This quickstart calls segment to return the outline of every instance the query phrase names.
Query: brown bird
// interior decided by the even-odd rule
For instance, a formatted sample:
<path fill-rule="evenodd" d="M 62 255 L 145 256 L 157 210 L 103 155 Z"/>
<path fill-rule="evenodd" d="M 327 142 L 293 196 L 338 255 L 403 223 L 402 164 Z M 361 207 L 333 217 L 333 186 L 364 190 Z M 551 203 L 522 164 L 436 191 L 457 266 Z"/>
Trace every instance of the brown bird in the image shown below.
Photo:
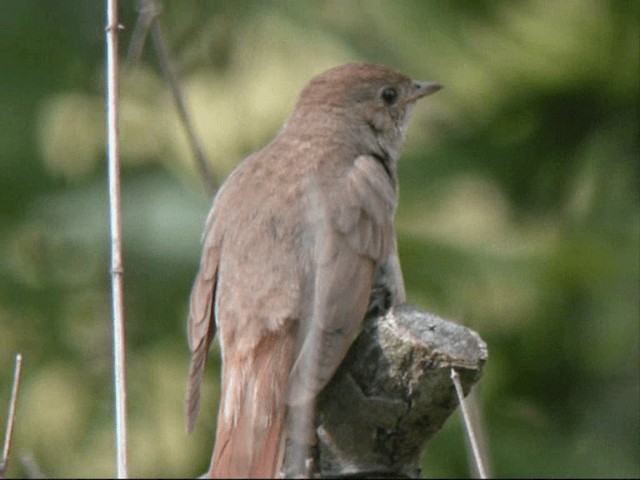
<path fill-rule="evenodd" d="M 311 445 L 314 399 L 329 381 L 358 334 L 368 308 L 402 303 L 405 295 L 392 222 L 397 203 L 396 161 L 404 140 L 409 114 L 417 100 L 442 88 L 436 84 L 415 81 L 382 65 L 348 64 L 331 69 L 311 80 L 301 93 L 291 116 L 279 133 L 264 149 L 248 157 L 233 171 L 217 193 L 206 223 L 200 268 L 192 290 L 188 329 L 189 345 L 192 353 L 187 394 L 188 431 L 192 431 L 199 408 L 200 388 L 207 356 L 217 328 L 220 333 L 222 384 L 214 450 L 208 475 L 214 477 L 272 477 L 283 474 L 306 475 L 306 446 Z"/>

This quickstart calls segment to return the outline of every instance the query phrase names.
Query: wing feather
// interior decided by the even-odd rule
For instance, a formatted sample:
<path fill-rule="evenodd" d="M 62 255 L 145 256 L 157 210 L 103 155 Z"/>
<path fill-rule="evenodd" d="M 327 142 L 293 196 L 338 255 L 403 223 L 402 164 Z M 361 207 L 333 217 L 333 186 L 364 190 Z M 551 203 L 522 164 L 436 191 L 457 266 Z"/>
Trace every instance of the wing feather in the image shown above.
<path fill-rule="evenodd" d="M 330 194 L 323 198 L 326 229 L 316 238 L 316 267 L 313 305 L 309 328 L 289 379 L 288 403 L 292 405 L 300 405 L 313 399 L 331 378 L 360 331 L 371 293 L 376 266 L 387 260 L 394 246 L 393 217 L 397 202 L 394 183 L 377 160 L 368 156 L 362 156 L 357 158 L 345 176 L 328 189 Z"/>
<path fill-rule="evenodd" d="M 220 250 L 218 245 L 210 243 L 206 240 L 204 251 L 202 256 L 200 268 L 193 287 L 191 295 L 190 310 L 187 327 L 188 342 L 191 353 L 191 359 L 188 380 L 186 405 L 187 429 L 190 433 L 193 429 L 199 411 L 200 391 L 209 350 L 216 331 L 216 327 L 214 311 L 216 292 L 218 267 L 220 258 Z"/>

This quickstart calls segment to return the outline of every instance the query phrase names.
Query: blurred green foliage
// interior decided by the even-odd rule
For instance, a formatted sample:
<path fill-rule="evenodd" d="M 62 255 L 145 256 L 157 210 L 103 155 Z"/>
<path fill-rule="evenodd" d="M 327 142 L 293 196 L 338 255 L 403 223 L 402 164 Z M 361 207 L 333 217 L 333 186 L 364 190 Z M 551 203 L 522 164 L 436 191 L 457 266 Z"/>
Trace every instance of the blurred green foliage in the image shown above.
<path fill-rule="evenodd" d="M 400 167 L 401 201 L 397 219 L 400 253 L 411 301 L 427 310 L 471 326 L 489 343 L 490 357 L 483 380 L 475 389 L 492 473 L 507 477 L 640 476 L 640 366 L 639 57 L 640 2 L 616 0 L 529 0 L 251 2 L 167 1 L 161 18 L 183 82 L 193 120 L 219 177 L 272 137 L 285 120 L 301 87 L 312 75 L 347 60 L 384 63 L 419 79 L 440 81 L 446 88 L 417 107 Z M 110 324 L 110 296 L 103 89 L 104 15 L 102 2 L 25 0 L 3 3 L 0 33 L 0 121 L 0 412 L 7 406 L 14 353 L 24 353 L 24 372 L 9 476 L 24 475 L 19 456 L 32 453 L 43 471 L 52 476 L 110 476 L 114 474 Z M 213 353 L 197 430 L 190 438 L 184 432 L 183 403 L 188 357 L 184 327 L 190 287 L 198 265 L 201 233 L 209 203 L 194 170 L 185 135 L 149 44 L 138 65 L 121 73 L 124 232 L 131 474 L 155 477 L 197 475 L 206 468 L 211 445 L 218 385 L 218 353 Z M 457 414 L 426 448 L 423 471 L 427 477 L 468 476 L 463 435 Z M 122 47 L 124 53 L 137 17 L 133 2 L 122 2 Z"/>

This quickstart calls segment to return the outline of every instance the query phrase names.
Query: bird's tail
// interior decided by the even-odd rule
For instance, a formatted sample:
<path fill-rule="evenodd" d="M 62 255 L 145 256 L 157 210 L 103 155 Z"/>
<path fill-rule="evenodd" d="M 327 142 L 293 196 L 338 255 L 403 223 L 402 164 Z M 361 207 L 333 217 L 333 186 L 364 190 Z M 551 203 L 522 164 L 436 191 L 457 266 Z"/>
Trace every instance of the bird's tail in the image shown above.
<path fill-rule="evenodd" d="M 216 478 L 247 478 L 258 477 L 262 478 L 275 477 L 281 468 L 284 450 L 283 432 L 286 414 L 286 403 L 285 392 L 291 367 L 295 339 L 291 332 L 275 333 L 264 336 L 257 346 L 244 355 L 239 355 L 232 345 L 225 345 L 224 352 L 222 379 L 222 388 L 218 418 L 216 437 L 209 476 Z"/>

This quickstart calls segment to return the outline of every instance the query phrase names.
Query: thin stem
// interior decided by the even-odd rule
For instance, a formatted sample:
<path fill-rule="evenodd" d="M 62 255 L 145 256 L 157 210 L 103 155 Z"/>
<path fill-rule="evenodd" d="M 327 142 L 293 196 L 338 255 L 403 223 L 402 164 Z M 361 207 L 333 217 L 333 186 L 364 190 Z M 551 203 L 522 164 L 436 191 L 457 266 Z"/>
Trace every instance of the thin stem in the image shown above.
<path fill-rule="evenodd" d="M 122 27 L 118 24 L 117 0 L 107 0 L 107 24 L 106 33 L 107 55 L 107 142 L 111 248 L 112 307 L 113 321 L 113 337 L 116 449 L 117 478 L 124 478 L 128 477 L 127 468 L 126 389 L 125 362 L 125 322 L 123 300 L 123 271 L 122 248 L 120 171 L 118 127 L 118 32 Z"/>
<path fill-rule="evenodd" d="M 212 197 L 216 190 L 216 179 L 210 168 L 203 149 L 197 136 L 189 115 L 178 77 L 170 58 L 169 46 L 165 38 L 159 19 L 156 17 L 151 24 L 151 32 L 160 67 L 166 80 L 170 87 L 178 113 L 188 136 L 190 145 L 200 174 L 208 194 Z"/>
<path fill-rule="evenodd" d="M 189 115 L 180 82 L 172 61 L 169 45 L 164 34 L 160 21 L 160 17 L 162 10 L 162 3 L 158 0 L 138 0 L 138 7 L 139 15 L 132 36 L 127 57 L 127 64 L 131 66 L 137 62 L 142 52 L 147 36 L 150 30 L 161 71 L 170 89 L 180 119 L 187 135 L 196 166 L 208 194 L 212 197 L 216 190 L 217 181 L 204 152 Z"/>
<path fill-rule="evenodd" d="M 16 411 L 17 397 L 21 377 L 22 365 L 22 354 L 16 355 L 12 391 L 9 406 L 2 456 L 0 459 L 0 478 L 4 478 L 8 467 L 13 430 Z"/>
<path fill-rule="evenodd" d="M 162 4 L 157 0 L 138 0 L 138 17 L 131 37 L 127 55 L 126 64 L 130 66 L 136 63 L 140 57 L 151 25 L 162 12 Z"/>
<path fill-rule="evenodd" d="M 471 449 L 473 458 L 475 462 L 476 469 L 480 478 L 484 479 L 488 478 L 486 468 L 482 457 L 480 451 L 475 433 L 472 424 L 469 413 L 467 410 L 464 394 L 460 380 L 459 375 L 454 368 L 451 368 L 451 378 L 454 384 L 459 403 L 463 417 L 463 421 Z"/>

